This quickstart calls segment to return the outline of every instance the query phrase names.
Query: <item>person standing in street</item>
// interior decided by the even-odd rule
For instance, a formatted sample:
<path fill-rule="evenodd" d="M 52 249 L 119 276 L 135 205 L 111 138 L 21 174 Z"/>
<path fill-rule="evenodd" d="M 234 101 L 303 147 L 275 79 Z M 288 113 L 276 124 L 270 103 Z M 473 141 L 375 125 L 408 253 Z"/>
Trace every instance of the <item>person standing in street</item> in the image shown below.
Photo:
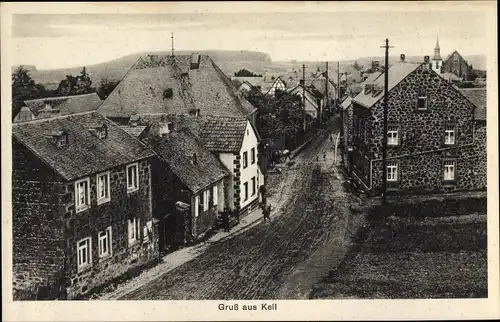
<path fill-rule="evenodd" d="M 229 211 L 226 209 L 225 209 L 222 215 L 223 215 L 223 225 L 226 232 L 228 232 L 230 231 L 229 216 Z"/>
<path fill-rule="evenodd" d="M 271 205 L 269 204 L 270 205 L 265 204 L 263 208 L 263 211 L 264 221 L 270 220 Z"/>

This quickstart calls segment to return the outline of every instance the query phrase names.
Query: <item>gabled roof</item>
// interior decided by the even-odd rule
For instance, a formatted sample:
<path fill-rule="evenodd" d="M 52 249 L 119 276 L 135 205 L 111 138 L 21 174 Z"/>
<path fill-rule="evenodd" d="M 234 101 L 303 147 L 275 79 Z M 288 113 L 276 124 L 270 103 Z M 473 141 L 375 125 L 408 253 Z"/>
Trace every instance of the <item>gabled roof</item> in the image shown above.
<path fill-rule="evenodd" d="M 102 102 L 96 92 L 87 94 L 61 97 L 49 97 L 24 101 L 24 103 L 33 113 L 37 119 L 40 118 L 53 117 L 55 112 L 58 115 L 66 115 L 97 110 Z M 51 110 L 46 111 L 45 106 L 47 103 L 51 105 Z"/>
<path fill-rule="evenodd" d="M 136 138 L 140 136 L 146 128 L 146 126 L 142 126 L 136 125 L 138 126 L 124 125 L 118 125 L 118 127 L 126 132 L 130 135 L 136 137 Z"/>
<path fill-rule="evenodd" d="M 326 88 L 327 84 L 326 78 L 321 78 L 323 79 L 316 79 L 310 80 L 308 83 L 306 80 L 306 84 L 311 85 L 317 90 L 324 96 L 326 92 Z M 336 89 L 334 84 L 332 80 L 330 79 L 329 78 L 328 85 L 328 95 L 331 99 L 336 97 Z"/>
<path fill-rule="evenodd" d="M 247 119 L 242 117 L 214 116 L 195 116 L 164 114 L 158 114 L 156 115 L 144 115 L 141 121 L 145 124 L 150 124 L 154 122 L 173 122 L 175 129 L 187 129 L 197 137 L 205 146 L 209 151 L 223 153 L 239 153 L 244 139 L 247 126 L 248 124 L 253 130 L 259 140 L 258 133 Z"/>
<path fill-rule="evenodd" d="M 190 69 L 191 61 L 191 55 L 168 56 L 164 55 L 146 55 L 139 58 L 98 110 L 102 114 L 108 117 L 128 117 L 134 113 L 141 114 L 155 113 L 186 114 L 193 109 L 199 109 L 202 115 L 229 116 L 247 116 L 254 112 L 255 108 L 245 99 L 241 97 L 229 78 L 220 70 L 208 55 L 199 55 L 199 66 L 195 69 Z"/>
<path fill-rule="evenodd" d="M 388 89 L 389 91 L 393 88 L 414 71 L 422 64 L 420 63 L 399 62 L 399 63 L 393 65 L 389 68 L 388 75 Z M 382 90 L 376 95 L 374 97 L 372 92 L 365 94 L 364 91 L 361 92 L 353 98 L 353 102 L 357 103 L 369 108 L 381 99 L 384 95 L 384 86 L 385 78 L 382 74 L 378 77 L 374 81 L 370 83 L 376 85 Z"/>
<path fill-rule="evenodd" d="M 148 133 L 144 136 L 143 141 L 167 164 L 170 169 L 179 179 L 183 183 L 194 193 L 199 191 L 231 174 L 217 157 L 216 157 L 204 146 L 202 142 L 198 139 L 187 129 L 175 129 L 162 137 L 156 135 L 155 129 L 159 123 L 155 123 L 148 127 Z M 196 157 L 196 162 L 192 163 L 194 154 Z"/>
<path fill-rule="evenodd" d="M 13 137 L 30 150 L 45 163 L 67 180 L 72 180 L 103 171 L 152 156 L 155 154 L 138 140 L 129 135 L 112 122 L 96 112 L 87 112 L 82 113 L 12 124 Z M 46 136 L 64 132 L 68 134 L 68 144 L 60 147 L 55 146 Z M 108 134 L 106 138 L 100 139 L 91 133 L 90 129 L 101 126 L 106 125 Z"/>
<path fill-rule="evenodd" d="M 459 92 L 465 96 L 469 101 L 473 103 L 476 108 L 475 111 L 475 120 L 486 120 L 487 98 L 487 93 L 486 88 L 468 88 L 466 89 L 459 89 Z"/>

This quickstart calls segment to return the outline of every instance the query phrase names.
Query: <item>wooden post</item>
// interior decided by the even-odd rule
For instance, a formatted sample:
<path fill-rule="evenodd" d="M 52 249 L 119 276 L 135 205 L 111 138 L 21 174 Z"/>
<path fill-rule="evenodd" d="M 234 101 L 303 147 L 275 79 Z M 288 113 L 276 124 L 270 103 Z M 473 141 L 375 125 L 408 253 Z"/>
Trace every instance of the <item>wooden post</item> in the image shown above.
<path fill-rule="evenodd" d="M 384 99 L 383 122 L 383 169 L 382 192 L 382 203 L 385 204 L 387 200 L 386 201 L 387 183 L 387 142 L 388 120 L 387 122 L 388 116 L 388 83 L 389 61 L 389 49 L 390 47 L 388 38 L 385 41 L 385 46 L 380 47 L 385 49 L 385 55 L 384 78 Z"/>

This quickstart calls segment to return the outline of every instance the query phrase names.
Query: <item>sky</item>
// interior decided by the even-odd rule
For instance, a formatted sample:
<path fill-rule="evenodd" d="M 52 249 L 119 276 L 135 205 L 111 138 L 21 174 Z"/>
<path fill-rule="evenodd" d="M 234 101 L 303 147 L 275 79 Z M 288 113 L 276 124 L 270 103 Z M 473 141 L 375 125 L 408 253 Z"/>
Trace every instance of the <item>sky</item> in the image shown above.
<path fill-rule="evenodd" d="M 360 57 L 381 56 L 385 53 L 381 47 L 386 37 L 390 39 L 393 55 L 432 55 L 438 34 L 443 57 L 457 49 L 462 55 L 485 54 L 484 44 L 487 25 L 485 11 L 457 8 L 442 10 L 430 10 L 423 5 L 421 9 L 403 10 L 382 10 L 373 6 L 356 7 L 352 6 L 342 7 L 333 3 L 328 8 L 320 4 L 313 4 L 293 10 L 284 10 L 280 7 L 244 11 L 232 10 L 198 10 L 190 12 L 140 13 L 140 10 L 117 13 L 51 14 L 50 10 L 43 13 L 17 14 L 12 15 L 11 43 L 13 65 L 34 65 L 39 69 L 50 69 L 89 65 L 115 59 L 129 54 L 146 51 L 169 51 L 171 47 L 171 33 L 175 33 L 175 50 L 250 50 L 268 53 L 274 61 L 298 60 L 315 61 L 330 61 L 354 59 Z"/>

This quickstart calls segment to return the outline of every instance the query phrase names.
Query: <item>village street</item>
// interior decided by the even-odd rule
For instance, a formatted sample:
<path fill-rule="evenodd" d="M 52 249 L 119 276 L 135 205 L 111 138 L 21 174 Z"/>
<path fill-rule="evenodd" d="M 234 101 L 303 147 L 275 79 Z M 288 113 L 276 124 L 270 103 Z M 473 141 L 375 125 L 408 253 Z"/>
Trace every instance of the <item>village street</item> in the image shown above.
<path fill-rule="evenodd" d="M 349 207 L 354 197 L 344 193 L 342 176 L 333 167 L 335 138 L 340 130 L 339 123 L 331 121 L 325 130 L 321 130 L 308 146 L 294 159 L 295 164 L 280 174 L 285 177 L 281 184 L 282 190 L 271 199 L 280 210 L 273 216 L 271 222 L 261 222 L 240 234 L 211 244 L 201 255 L 120 297 L 120 299 L 158 299 L 162 300 L 207 299 L 234 299 L 307 298 L 312 285 L 328 274 L 329 270 L 340 263 L 350 244 L 351 236 L 363 222 L 363 216 L 351 217 Z"/>

